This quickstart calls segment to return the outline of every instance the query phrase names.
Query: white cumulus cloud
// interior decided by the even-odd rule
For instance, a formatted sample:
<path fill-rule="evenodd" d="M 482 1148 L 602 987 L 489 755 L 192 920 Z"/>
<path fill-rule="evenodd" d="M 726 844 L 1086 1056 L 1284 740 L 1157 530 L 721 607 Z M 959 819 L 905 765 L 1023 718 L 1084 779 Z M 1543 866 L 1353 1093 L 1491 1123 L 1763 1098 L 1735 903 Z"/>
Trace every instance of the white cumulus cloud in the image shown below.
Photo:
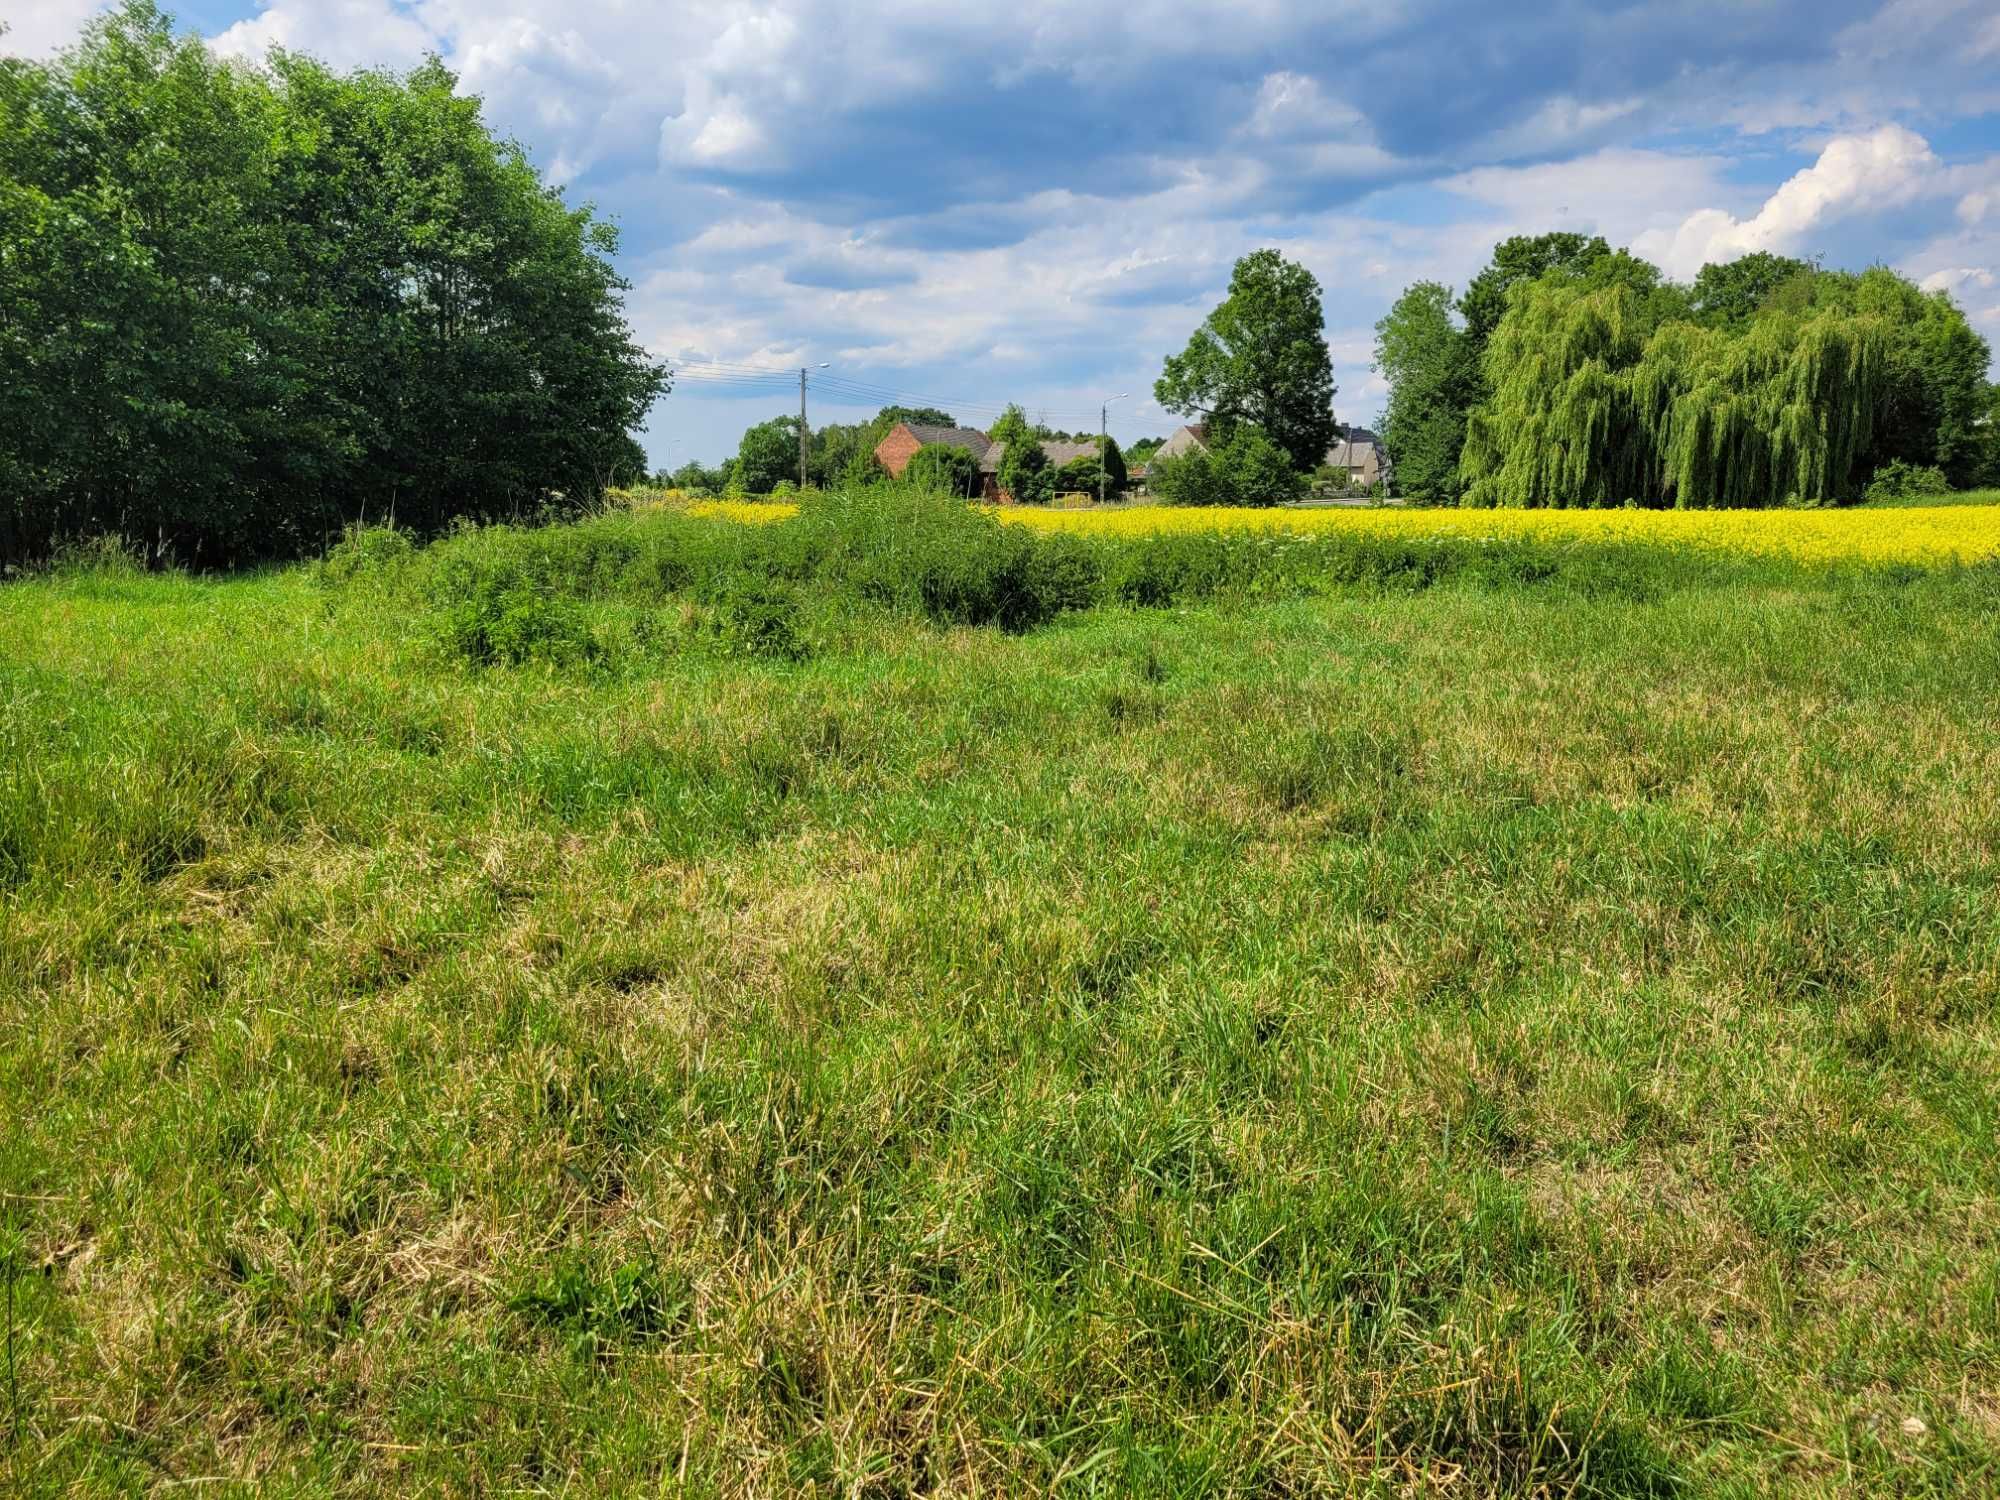
<path fill-rule="evenodd" d="M 1705 208 L 1689 215 L 1672 234 L 1656 232 L 1640 238 L 1634 248 L 1660 263 L 1673 275 L 1690 276 L 1706 263 L 1726 262 L 1756 251 L 1786 253 L 1805 248 L 1809 236 L 1822 226 L 1857 213 L 1875 214 L 1909 202 L 1942 185 L 1942 166 L 1924 138 L 1901 125 L 1885 125 L 1869 133 L 1838 136 L 1827 143 L 1816 162 L 1781 185 L 1752 217 L 1740 220 L 1723 209 Z"/>
<path fill-rule="evenodd" d="M 82 27 L 88 20 L 108 7 L 109 0 L 0 0 L 0 26 L 6 29 L 0 36 L 0 55 L 44 57 L 75 41 Z"/>
<path fill-rule="evenodd" d="M 276 48 L 307 53 L 336 66 L 409 66 L 442 44 L 439 35 L 406 8 L 386 0 L 313 0 L 313 4 L 267 3 L 258 15 L 229 26 L 210 41 L 214 50 L 226 56 L 257 58 Z"/>

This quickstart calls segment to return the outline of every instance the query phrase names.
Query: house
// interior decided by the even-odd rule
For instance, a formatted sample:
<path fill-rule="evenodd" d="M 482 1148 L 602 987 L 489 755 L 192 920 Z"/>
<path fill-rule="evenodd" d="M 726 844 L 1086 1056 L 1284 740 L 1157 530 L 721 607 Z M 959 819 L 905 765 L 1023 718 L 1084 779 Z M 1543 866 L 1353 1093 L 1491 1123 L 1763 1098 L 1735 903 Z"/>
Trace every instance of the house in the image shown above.
<path fill-rule="evenodd" d="M 998 475 L 1007 444 L 991 440 L 984 432 L 969 428 L 928 426 L 899 422 L 876 447 L 875 454 L 889 475 L 900 480 L 917 452 L 930 444 L 943 444 L 964 449 L 977 460 L 982 483 L 982 498 L 990 503 L 1011 504 L 1014 498 L 1001 488 Z M 1051 468 L 1058 468 L 1079 457 L 1095 457 L 1098 450 L 1096 440 L 1078 441 L 1043 441 L 1041 446 Z"/>
<path fill-rule="evenodd" d="M 993 444 L 984 432 L 971 428 L 930 426 L 899 422 L 878 444 L 874 454 L 892 477 L 901 480 L 913 456 L 924 446 L 942 444 L 963 449 L 982 463 Z"/>
<path fill-rule="evenodd" d="M 1376 434 L 1366 428 L 1347 428 L 1347 435 L 1333 444 L 1326 454 L 1324 465 L 1341 475 L 1340 482 L 1352 489 L 1368 489 L 1379 483 L 1387 485 L 1393 481 L 1393 469 L 1385 449 Z M 1149 466 L 1196 451 L 1208 451 L 1209 431 L 1206 424 L 1192 424 L 1180 428 L 1150 457 Z"/>
<path fill-rule="evenodd" d="M 1208 446 L 1208 430 L 1206 424 L 1183 425 L 1159 448 L 1154 451 L 1149 460 L 1149 466 L 1156 465 L 1161 461 L 1181 457 L 1193 451 L 1206 451 Z"/>
<path fill-rule="evenodd" d="M 1328 451 L 1325 461 L 1327 467 L 1345 474 L 1348 487 L 1355 489 L 1369 489 L 1379 483 L 1387 484 L 1392 476 L 1392 467 L 1383 445 L 1372 431 L 1359 427 L 1348 429 L 1347 436 L 1335 442 Z"/>

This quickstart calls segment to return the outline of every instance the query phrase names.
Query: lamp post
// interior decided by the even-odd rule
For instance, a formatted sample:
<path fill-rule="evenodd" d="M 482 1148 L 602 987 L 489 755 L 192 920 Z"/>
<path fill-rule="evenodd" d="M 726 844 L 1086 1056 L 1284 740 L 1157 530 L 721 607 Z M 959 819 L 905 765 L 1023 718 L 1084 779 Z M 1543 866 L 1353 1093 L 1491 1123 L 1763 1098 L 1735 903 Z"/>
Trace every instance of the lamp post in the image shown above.
<path fill-rule="evenodd" d="M 802 492 L 807 484 L 808 431 L 807 426 L 807 385 L 808 369 L 802 366 L 799 371 L 800 393 L 799 460 L 799 487 Z M 822 362 L 815 368 L 822 369 L 829 368 L 830 362 Z"/>
<path fill-rule="evenodd" d="M 1107 398 L 1101 405 L 1100 411 L 1099 492 L 1099 504 L 1105 503 L 1107 479 L 1108 421 L 1108 405 L 1118 400 L 1125 399 L 1129 393 L 1121 393 Z"/>

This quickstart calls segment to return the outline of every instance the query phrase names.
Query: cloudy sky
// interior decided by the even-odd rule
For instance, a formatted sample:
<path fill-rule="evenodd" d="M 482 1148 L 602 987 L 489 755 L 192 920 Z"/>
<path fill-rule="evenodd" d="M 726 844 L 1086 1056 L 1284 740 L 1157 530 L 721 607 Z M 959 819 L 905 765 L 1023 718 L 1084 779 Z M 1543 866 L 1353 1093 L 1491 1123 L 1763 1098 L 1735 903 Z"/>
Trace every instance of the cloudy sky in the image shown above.
<path fill-rule="evenodd" d="M 731 0 L 189 0 L 170 9 L 224 52 L 250 58 L 279 45 L 345 65 L 406 66 L 435 50 L 546 172 L 621 224 L 633 322 L 648 347 L 689 367 L 650 424 L 656 459 L 720 458 L 748 422 L 796 406 L 796 383 L 755 371 L 829 363 L 813 402 L 814 421 L 864 417 L 892 393 L 942 404 L 981 426 L 1010 398 L 1063 427 L 1093 426 L 1099 398 L 1125 391 L 1111 427 L 1127 440 L 1174 425 L 1150 400 L 1159 365 L 1217 300 L 1237 255 L 1272 244 L 1310 265 L 1323 283 L 1343 419 L 1372 420 L 1385 392 L 1369 369 L 1373 324 L 1404 284 L 1428 276 L 1461 286 L 1501 236 L 1556 227 L 1598 232 L 1688 276 L 1703 262 L 1763 247 L 1854 267 L 1881 260 L 1955 296 L 2000 346 L 2000 4 L 1993 0 L 1232 0 L 1040 0 L 962 8 L 912 0 Z M 4 49 L 43 54 L 73 38 L 95 0 L 0 0 Z"/>

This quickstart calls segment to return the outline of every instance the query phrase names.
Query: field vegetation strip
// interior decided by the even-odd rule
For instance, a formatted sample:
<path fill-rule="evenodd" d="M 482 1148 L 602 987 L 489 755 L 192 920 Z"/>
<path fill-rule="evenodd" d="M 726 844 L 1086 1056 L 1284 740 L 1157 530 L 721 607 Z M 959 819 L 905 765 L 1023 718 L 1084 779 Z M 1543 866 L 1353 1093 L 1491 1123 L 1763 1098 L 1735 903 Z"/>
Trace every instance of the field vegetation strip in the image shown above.
<path fill-rule="evenodd" d="M 1234 533 L 1417 540 L 1523 541 L 1690 547 L 1818 562 L 1971 563 L 2000 556 L 2000 495 L 1992 503 L 1819 510 L 1477 509 L 1379 506 L 1310 508 L 1182 507 L 1146 505 L 1069 510 L 1039 507 L 995 507 L 992 513 L 1013 524 L 1089 537 L 1129 537 Z M 690 515 L 767 524 L 797 514 L 797 505 L 785 502 L 697 501 L 687 505 Z"/>

